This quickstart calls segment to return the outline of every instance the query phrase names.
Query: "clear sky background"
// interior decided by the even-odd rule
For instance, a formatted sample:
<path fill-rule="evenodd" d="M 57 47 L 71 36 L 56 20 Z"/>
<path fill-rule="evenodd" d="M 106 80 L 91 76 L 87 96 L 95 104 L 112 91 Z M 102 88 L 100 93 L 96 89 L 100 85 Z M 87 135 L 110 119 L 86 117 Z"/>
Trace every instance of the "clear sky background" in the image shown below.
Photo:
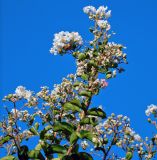
<path fill-rule="evenodd" d="M 113 31 L 117 33 L 113 40 L 118 43 L 121 43 L 127 47 L 126 53 L 128 54 L 128 59 L 129 63 L 126 67 L 126 72 L 109 81 L 109 87 L 101 92 L 101 94 L 93 99 L 93 104 L 98 105 L 102 104 L 108 115 L 113 112 L 126 115 L 130 117 L 132 126 L 137 132 L 143 136 L 150 135 L 153 133 L 153 127 L 147 124 L 147 119 L 145 115 L 145 108 L 152 103 L 157 105 L 157 68 L 156 64 L 157 56 L 157 0 L 0 0 L 0 83 L 0 98 L 9 93 L 13 93 L 16 87 L 20 85 L 26 86 L 27 89 L 38 91 L 40 90 L 40 86 L 49 86 L 51 89 L 55 83 L 60 83 L 62 78 L 63 77 L 70 73 L 75 73 L 75 63 L 72 56 L 54 56 L 49 53 L 51 46 L 54 33 L 61 31 L 78 31 L 85 40 L 90 40 L 91 36 L 87 29 L 92 25 L 87 15 L 82 12 L 82 7 L 89 5 L 93 5 L 97 7 L 101 5 L 107 5 L 112 11 L 112 16 L 110 20 Z M 0 103 L 2 108 L 4 103 Z M 1 115 L 3 114 L 1 109 Z"/>

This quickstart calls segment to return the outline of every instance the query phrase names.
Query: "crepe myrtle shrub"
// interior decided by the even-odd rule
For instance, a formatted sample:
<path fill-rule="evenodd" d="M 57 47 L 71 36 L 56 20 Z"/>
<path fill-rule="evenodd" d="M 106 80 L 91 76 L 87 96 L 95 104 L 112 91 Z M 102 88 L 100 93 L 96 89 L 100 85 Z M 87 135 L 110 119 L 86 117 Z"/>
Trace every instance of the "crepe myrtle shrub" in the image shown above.
<path fill-rule="evenodd" d="M 102 106 L 93 106 L 92 101 L 93 96 L 98 95 L 100 90 L 107 87 L 109 79 L 116 77 L 117 73 L 120 73 L 124 71 L 121 64 L 127 64 L 127 56 L 123 51 L 125 47 L 122 45 L 110 41 L 110 37 L 114 34 L 111 30 L 109 19 L 111 16 L 111 11 L 106 8 L 108 7 L 101 6 L 97 9 L 92 6 L 83 7 L 83 11 L 87 14 L 94 24 L 89 30 L 93 35 L 93 40 L 89 42 L 89 45 L 84 46 L 82 38 L 78 32 L 65 32 L 63 31 L 55 34 L 52 47 L 49 51 L 55 55 L 60 55 L 69 54 L 75 58 L 77 69 L 75 74 L 70 74 L 65 78 L 63 78 L 62 83 L 54 85 L 54 89 L 52 90 L 45 86 L 37 93 L 28 90 L 22 86 L 18 86 L 15 91 L 15 93 L 9 94 L 2 99 L 10 106 L 5 107 L 7 115 L 0 121 L 0 153 L 6 154 L 6 156 L 0 159 L 5 160 L 26 160 L 30 159 L 51 160 L 91 160 L 97 157 L 103 160 L 122 160 L 141 159 L 145 159 L 149 160 L 155 158 L 157 143 L 157 134 L 155 134 L 150 138 L 147 137 L 144 139 L 131 128 L 130 124 L 130 120 L 127 116 L 111 114 L 108 118 Z M 148 116 L 148 122 L 157 128 L 156 120 L 157 114 L 157 106 L 153 105 L 149 105 L 146 111 L 146 115 Z M 31 148 L 32 143 L 35 147 Z"/>

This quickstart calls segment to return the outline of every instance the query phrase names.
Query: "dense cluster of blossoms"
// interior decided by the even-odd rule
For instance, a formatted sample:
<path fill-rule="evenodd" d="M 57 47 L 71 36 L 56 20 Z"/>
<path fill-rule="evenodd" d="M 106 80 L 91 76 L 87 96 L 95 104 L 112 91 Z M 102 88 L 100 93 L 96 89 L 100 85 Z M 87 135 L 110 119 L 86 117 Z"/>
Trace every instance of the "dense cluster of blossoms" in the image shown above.
<path fill-rule="evenodd" d="M 17 87 L 14 93 L 4 97 L 4 101 L 11 102 L 14 108 L 6 107 L 8 117 L 5 117 L 0 124 L 1 133 L 0 140 L 0 148 L 6 148 L 8 156 L 1 159 L 4 160 L 15 160 L 17 156 L 19 160 L 37 159 L 46 160 L 44 159 L 65 160 L 71 160 L 75 159 L 80 160 L 93 160 L 93 156 L 99 156 L 104 160 L 131 160 L 136 153 L 141 160 L 144 159 L 149 160 L 155 157 L 157 144 L 157 133 L 151 138 L 146 137 L 144 141 L 141 136 L 134 131 L 130 124 L 130 120 L 127 116 L 119 115 L 116 116 L 114 113 L 107 117 L 102 106 L 95 107 L 92 101 L 93 95 L 98 95 L 100 90 L 108 86 L 108 79 L 113 78 L 119 73 L 124 71 L 120 64 L 127 63 L 127 55 L 123 52 L 124 46 L 113 42 L 108 42 L 111 35 L 109 32 L 111 28 L 108 19 L 111 15 L 111 10 L 107 11 L 107 7 L 101 6 L 97 9 L 92 6 L 83 7 L 83 11 L 95 22 L 95 26 L 90 28 L 90 32 L 94 35 L 94 40 L 91 41 L 89 46 L 81 50 L 79 50 L 83 43 L 81 36 L 76 32 L 60 32 L 56 34 L 53 41 L 53 45 L 50 51 L 54 55 L 58 54 L 62 55 L 70 52 L 76 61 L 76 74 L 70 74 L 65 78 L 63 78 L 61 84 L 55 84 L 52 90 L 45 86 L 36 94 L 22 86 Z M 151 104 L 145 112 L 147 116 L 154 115 L 155 121 L 149 118 L 148 122 L 152 124 L 157 128 L 156 120 L 157 114 L 157 106 Z M 31 150 L 25 142 L 33 139 L 36 144 L 35 148 Z M 119 156 L 116 148 L 120 148 L 124 154 L 123 157 Z M 84 152 L 80 152 L 80 147 L 81 147 Z M 17 102 L 22 101 L 22 104 Z M 36 139 L 33 137 L 37 137 L 37 142 Z"/>
<path fill-rule="evenodd" d="M 19 98 L 24 98 L 28 100 L 30 100 L 31 96 L 32 96 L 32 92 L 28 90 L 26 90 L 26 88 L 22 86 L 20 86 L 16 88 L 15 93 Z"/>
<path fill-rule="evenodd" d="M 53 42 L 53 46 L 50 50 L 51 53 L 56 55 L 58 53 L 66 53 L 66 51 L 71 50 L 73 50 L 79 47 L 83 44 L 82 38 L 79 34 L 78 32 L 66 32 L 62 31 L 57 34 L 55 34 Z"/>
<path fill-rule="evenodd" d="M 100 6 L 96 11 L 96 8 L 92 6 L 87 6 L 83 8 L 83 11 L 87 14 L 88 14 L 90 19 L 104 19 L 104 18 L 108 19 L 111 15 L 111 10 L 107 11 L 108 8 L 103 6 Z"/>
<path fill-rule="evenodd" d="M 145 112 L 147 116 L 151 116 L 149 115 L 153 114 L 156 116 L 157 116 L 157 106 L 152 104 L 149 106 L 148 106 L 147 110 Z"/>

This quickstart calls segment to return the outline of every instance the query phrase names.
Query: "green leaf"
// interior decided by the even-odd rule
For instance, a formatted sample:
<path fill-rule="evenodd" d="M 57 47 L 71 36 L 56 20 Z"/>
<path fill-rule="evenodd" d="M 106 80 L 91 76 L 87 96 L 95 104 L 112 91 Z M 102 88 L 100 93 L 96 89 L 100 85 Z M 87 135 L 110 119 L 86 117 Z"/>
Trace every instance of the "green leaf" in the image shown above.
<path fill-rule="evenodd" d="M 92 124 L 94 127 L 97 123 L 96 118 L 94 117 L 86 117 L 82 119 L 81 119 L 80 123 L 81 125 L 88 124 Z"/>
<path fill-rule="evenodd" d="M 35 129 L 34 127 L 33 127 L 29 129 L 32 134 L 33 132 L 33 135 L 38 135 L 38 133 Z"/>
<path fill-rule="evenodd" d="M 39 150 L 39 152 L 42 148 L 41 144 L 40 143 L 36 145 L 35 150 Z"/>
<path fill-rule="evenodd" d="M 47 132 L 48 131 L 52 129 L 52 126 L 49 125 L 45 127 L 40 133 L 40 139 L 44 139 L 44 137 Z"/>
<path fill-rule="evenodd" d="M 80 100 L 76 99 L 74 99 L 70 101 L 70 103 L 77 106 L 81 108 L 82 106 L 80 102 Z"/>
<path fill-rule="evenodd" d="M 57 153 L 65 154 L 67 151 L 67 149 L 66 148 L 62 146 L 57 144 L 55 144 L 51 145 L 48 149 L 49 151 L 48 152 L 52 154 Z"/>
<path fill-rule="evenodd" d="M 79 137 L 78 136 L 76 132 L 73 132 L 70 137 L 70 144 L 72 144 L 76 143 Z"/>
<path fill-rule="evenodd" d="M 126 160 L 131 160 L 133 156 L 132 152 L 127 152 L 126 155 Z"/>
<path fill-rule="evenodd" d="M 110 71 L 109 70 L 106 74 L 106 79 L 108 79 L 112 78 L 112 72 Z"/>
<path fill-rule="evenodd" d="M 37 121 L 35 124 L 35 129 L 38 130 L 39 128 L 39 123 Z"/>
<path fill-rule="evenodd" d="M 89 68 L 90 67 L 92 66 L 97 67 L 96 61 L 95 63 L 94 60 L 90 60 L 88 64 Z"/>
<path fill-rule="evenodd" d="M 78 56 L 79 61 L 80 60 L 82 60 L 86 59 L 86 55 L 84 53 L 80 53 Z"/>
<path fill-rule="evenodd" d="M 83 80 L 88 80 L 89 76 L 86 74 L 82 74 L 81 77 Z"/>
<path fill-rule="evenodd" d="M 53 127 L 53 131 L 58 132 L 58 131 L 62 131 L 66 133 L 70 133 L 71 134 L 74 130 L 75 129 L 74 126 L 68 123 L 64 122 L 56 122 Z"/>
<path fill-rule="evenodd" d="M 78 94 L 81 96 L 91 97 L 92 95 L 92 93 L 88 91 L 82 91 Z"/>
<path fill-rule="evenodd" d="M 35 115 L 31 116 L 31 118 L 29 120 L 29 124 L 31 127 L 32 123 L 33 125 L 34 119 L 36 115 Z"/>
<path fill-rule="evenodd" d="M 8 142 L 11 138 L 10 136 L 7 136 L 3 137 L 0 141 L 0 145 L 4 145 L 3 144 Z"/>
<path fill-rule="evenodd" d="M 93 142 L 93 138 L 96 137 L 92 132 L 84 130 L 81 130 L 78 134 L 78 136 L 82 139 L 87 139 L 92 142 Z"/>
<path fill-rule="evenodd" d="M 103 118 L 106 118 L 106 114 L 102 109 L 98 108 L 91 108 L 93 109 L 89 109 L 87 112 L 87 115 L 91 115 L 96 116 Z"/>
<path fill-rule="evenodd" d="M 44 139 L 47 140 L 54 140 L 54 138 L 53 134 L 46 133 L 44 136 Z"/>
<path fill-rule="evenodd" d="M 74 105 L 69 102 L 68 102 L 64 104 L 63 107 L 65 111 L 70 111 L 71 109 L 74 113 L 76 111 L 80 112 L 80 107 L 79 107 L 76 105 Z"/>
<path fill-rule="evenodd" d="M 7 156 L 4 157 L 0 159 L 2 160 L 16 160 L 18 159 L 11 155 Z"/>
<path fill-rule="evenodd" d="M 100 68 L 97 70 L 101 73 L 106 73 L 106 69 L 104 68 Z"/>
<path fill-rule="evenodd" d="M 32 150 L 28 152 L 28 157 L 34 159 L 45 160 L 44 156 L 42 154 L 39 150 Z"/>
<path fill-rule="evenodd" d="M 58 109 L 53 109 L 53 115 L 59 114 L 60 112 L 60 110 Z"/>
<path fill-rule="evenodd" d="M 81 82 L 77 81 L 72 85 L 75 87 L 79 86 L 81 84 L 79 83 Z"/>

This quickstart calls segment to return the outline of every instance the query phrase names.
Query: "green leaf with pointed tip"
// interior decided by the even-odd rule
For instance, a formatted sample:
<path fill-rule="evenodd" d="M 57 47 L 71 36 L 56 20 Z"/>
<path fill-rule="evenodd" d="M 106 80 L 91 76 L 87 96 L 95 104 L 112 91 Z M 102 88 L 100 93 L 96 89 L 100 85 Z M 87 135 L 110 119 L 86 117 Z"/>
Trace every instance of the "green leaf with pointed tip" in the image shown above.
<path fill-rule="evenodd" d="M 29 129 L 32 134 L 33 132 L 33 135 L 38 135 L 38 133 L 35 129 L 34 127 L 33 127 Z"/>
<path fill-rule="evenodd" d="M 70 110 L 74 112 L 77 112 L 75 111 L 80 112 L 81 109 L 79 109 L 81 108 L 76 105 L 74 105 L 69 102 L 68 102 L 64 104 L 63 107 L 65 111 L 70 111 Z"/>
<path fill-rule="evenodd" d="M 3 137 L 0 141 L 0 145 L 4 145 L 3 144 L 8 142 L 11 138 L 10 136 L 7 136 Z"/>
<path fill-rule="evenodd" d="M 35 115 L 31 116 L 31 118 L 29 120 L 29 125 L 31 126 L 33 123 L 36 115 Z"/>
<path fill-rule="evenodd" d="M 35 150 L 39 150 L 39 152 L 42 148 L 41 144 L 40 143 L 36 145 Z"/>
<path fill-rule="evenodd" d="M 52 154 L 57 153 L 65 154 L 67 151 L 67 149 L 66 148 L 62 146 L 57 144 L 55 144 L 51 145 L 48 149 L 48 152 Z"/>
<path fill-rule="evenodd" d="M 106 114 L 102 109 L 98 108 L 92 108 L 87 111 L 87 115 L 91 115 L 96 116 L 103 118 L 106 118 Z"/>
<path fill-rule="evenodd" d="M 131 160 L 133 156 L 132 152 L 127 152 L 126 155 L 126 160 Z"/>
<path fill-rule="evenodd" d="M 92 142 L 93 142 L 93 138 L 96 137 L 92 132 L 84 130 L 81 130 L 77 135 L 82 139 L 87 139 Z"/>
<path fill-rule="evenodd" d="M 39 123 L 37 121 L 35 124 L 35 129 L 38 130 L 39 128 Z"/>
<path fill-rule="evenodd" d="M 78 136 L 76 132 L 73 132 L 70 137 L 70 144 L 72 144 L 76 143 L 79 137 Z"/>
<path fill-rule="evenodd" d="M 82 106 L 80 102 L 80 100 L 76 99 L 74 99 L 70 101 L 70 103 L 77 106 L 81 108 Z"/>
<path fill-rule="evenodd" d="M 42 154 L 39 150 L 32 150 L 28 152 L 28 157 L 34 159 L 45 160 L 44 156 Z"/>
<path fill-rule="evenodd" d="M 82 91 L 78 94 L 81 96 L 91 97 L 92 95 L 92 93 L 88 91 Z"/>
<path fill-rule="evenodd" d="M 11 155 L 7 156 L 4 157 L 0 159 L 2 160 L 18 160 L 18 159 Z"/>
<path fill-rule="evenodd" d="M 62 131 L 66 133 L 70 133 L 70 134 L 74 131 L 75 127 L 71 124 L 64 122 L 56 122 L 53 127 L 53 131 L 58 132 L 58 131 Z"/>

